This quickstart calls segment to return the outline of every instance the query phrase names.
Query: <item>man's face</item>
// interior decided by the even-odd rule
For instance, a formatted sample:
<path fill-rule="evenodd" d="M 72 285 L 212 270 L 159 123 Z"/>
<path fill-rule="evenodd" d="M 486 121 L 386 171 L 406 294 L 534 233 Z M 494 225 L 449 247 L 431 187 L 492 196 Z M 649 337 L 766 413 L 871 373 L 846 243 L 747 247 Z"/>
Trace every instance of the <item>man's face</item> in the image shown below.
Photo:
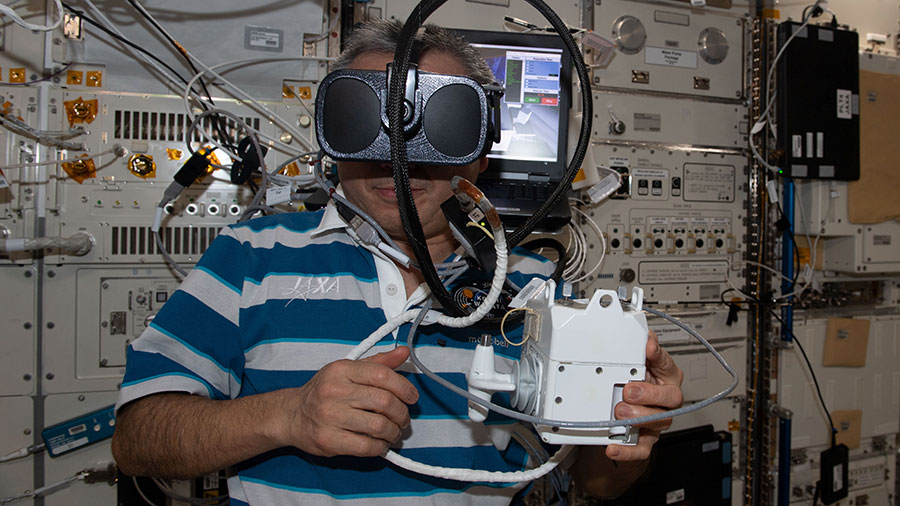
<path fill-rule="evenodd" d="M 406 239 L 399 214 L 390 162 L 357 162 L 343 161 L 338 163 L 339 177 L 346 197 L 377 221 L 394 239 Z M 453 176 L 458 175 L 474 182 L 480 172 L 487 168 L 487 159 L 483 157 L 466 166 L 440 166 L 409 164 L 410 185 L 426 239 L 448 232 L 448 224 L 439 206 L 453 194 L 449 184 Z M 422 54 L 419 60 L 419 69 L 430 72 L 455 75 L 465 75 L 465 69 L 456 58 L 444 53 L 430 51 Z M 385 70 L 387 64 L 393 61 L 393 53 L 364 53 L 353 61 L 351 68 L 362 70 Z"/>

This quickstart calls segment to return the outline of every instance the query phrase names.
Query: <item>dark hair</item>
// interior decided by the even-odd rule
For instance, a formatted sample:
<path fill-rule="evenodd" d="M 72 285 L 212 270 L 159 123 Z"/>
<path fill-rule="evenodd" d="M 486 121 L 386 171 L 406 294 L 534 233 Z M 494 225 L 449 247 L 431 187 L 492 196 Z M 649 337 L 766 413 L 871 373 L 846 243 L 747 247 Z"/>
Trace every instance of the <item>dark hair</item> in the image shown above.
<path fill-rule="evenodd" d="M 471 46 L 459 35 L 445 28 L 432 24 L 424 24 L 416 37 L 420 44 L 419 52 L 436 51 L 446 53 L 457 59 L 466 70 L 466 75 L 482 84 L 489 84 L 496 81 L 494 75 L 476 49 Z M 333 65 L 333 70 L 348 69 L 358 56 L 367 53 L 394 53 L 399 40 L 402 24 L 395 20 L 391 21 L 378 19 L 367 22 L 356 27 L 346 41 L 345 48 Z"/>

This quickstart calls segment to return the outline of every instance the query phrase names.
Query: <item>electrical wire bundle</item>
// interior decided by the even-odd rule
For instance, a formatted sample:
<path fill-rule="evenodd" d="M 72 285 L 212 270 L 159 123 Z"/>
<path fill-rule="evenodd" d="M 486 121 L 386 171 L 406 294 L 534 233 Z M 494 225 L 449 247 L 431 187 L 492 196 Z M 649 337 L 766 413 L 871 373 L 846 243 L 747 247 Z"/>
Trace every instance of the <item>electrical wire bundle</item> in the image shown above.
<path fill-rule="evenodd" d="M 0 13 L 25 29 L 31 31 L 41 31 L 45 32 L 52 31 L 59 27 L 63 23 L 64 17 L 63 7 L 60 0 L 54 0 L 54 4 L 57 17 L 55 21 L 46 25 L 38 25 L 27 22 L 14 11 L 13 8 L 5 4 L 0 4 Z"/>
<path fill-rule="evenodd" d="M 41 143 L 63 149 L 75 151 L 84 151 L 85 147 L 83 143 L 72 142 L 69 140 L 85 134 L 85 130 L 80 127 L 73 128 L 68 130 L 52 131 L 46 130 L 42 131 L 32 127 L 22 120 L 10 114 L 2 114 L 0 117 L 0 124 L 16 134 L 36 140 Z"/>

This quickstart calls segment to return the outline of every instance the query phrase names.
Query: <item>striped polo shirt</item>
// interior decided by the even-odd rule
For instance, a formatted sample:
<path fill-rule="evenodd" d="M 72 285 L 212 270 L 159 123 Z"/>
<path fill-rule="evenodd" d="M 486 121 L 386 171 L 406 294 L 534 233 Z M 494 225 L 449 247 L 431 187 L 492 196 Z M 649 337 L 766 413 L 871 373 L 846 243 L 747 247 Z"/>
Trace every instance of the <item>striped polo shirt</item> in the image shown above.
<path fill-rule="evenodd" d="M 129 346 L 126 372 L 117 407 L 139 398 L 160 392 L 185 392 L 217 400 L 224 400 L 303 385 L 324 365 L 340 359 L 388 319 L 422 302 L 429 293 L 423 284 L 408 299 L 398 267 L 376 250 L 356 244 L 333 206 L 320 212 L 271 215 L 225 228 L 142 335 Z M 405 504 L 507 504 L 522 492 L 523 484 L 467 483 L 421 475 L 398 468 L 379 457 L 318 457 L 294 448 L 281 448 L 237 464 L 228 483 L 232 505 L 338 504 L 395 505 L 399 499 Z M 398 369 L 419 391 L 419 401 L 410 407 L 411 425 L 393 449 L 401 455 L 432 465 L 502 471 L 524 470 L 529 455 L 510 433 L 530 432 L 512 420 L 492 413 L 484 424 L 468 421 L 466 401 L 422 374 L 409 361 Z M 434 324 L 418 328 L 416 353 L 431 369 L 463 389 L 476 338 L 485 332 L 480 328 L 450 329 Z M 534 276 L 547 277 L 553 266 L 543 258 L 516 248 L 510 258 L 510 280 L 522 287 Z M 521 349 L 507 345 L 498 334 L 494 339 L 499 371 L 510 371 Z M 386 351 L 406 341 L 409 323 L 379 342 L 367 355 Z M 513 343 L 521 339 L 521 325 L 505 330 Z"/>

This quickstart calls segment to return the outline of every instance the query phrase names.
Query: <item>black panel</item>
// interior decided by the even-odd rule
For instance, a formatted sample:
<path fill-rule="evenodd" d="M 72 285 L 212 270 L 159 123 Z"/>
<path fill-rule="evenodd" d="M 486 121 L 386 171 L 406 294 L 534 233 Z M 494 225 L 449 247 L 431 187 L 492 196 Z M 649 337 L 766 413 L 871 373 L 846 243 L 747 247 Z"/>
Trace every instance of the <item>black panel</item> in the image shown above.
<path fill-rule="evenodd" d="M 629 492 L 614 500 L 602 501 L 603 506 L 731 506 L 732 440 L 731 433 L 724 431 L 714 432 L 713 427 L 708 425 L 674 432 L 663 433 L 654 448 L 650 469 Z"/>
<path fill-rule="evenodd" d="M 852 180 L 859 179 L 859 158 L 860 154 L 858 102 L 859 90 L 858 33 L 825 27 L 808 25 L 788 44 L 778 64 L 778 126 L 777 131 L 778 149 L 783 152 L 782 174 L 789 177 Z M 794 22 L 785 22 L 778 26 L 778 40 L 781 47 L 800 25 Z"/>

